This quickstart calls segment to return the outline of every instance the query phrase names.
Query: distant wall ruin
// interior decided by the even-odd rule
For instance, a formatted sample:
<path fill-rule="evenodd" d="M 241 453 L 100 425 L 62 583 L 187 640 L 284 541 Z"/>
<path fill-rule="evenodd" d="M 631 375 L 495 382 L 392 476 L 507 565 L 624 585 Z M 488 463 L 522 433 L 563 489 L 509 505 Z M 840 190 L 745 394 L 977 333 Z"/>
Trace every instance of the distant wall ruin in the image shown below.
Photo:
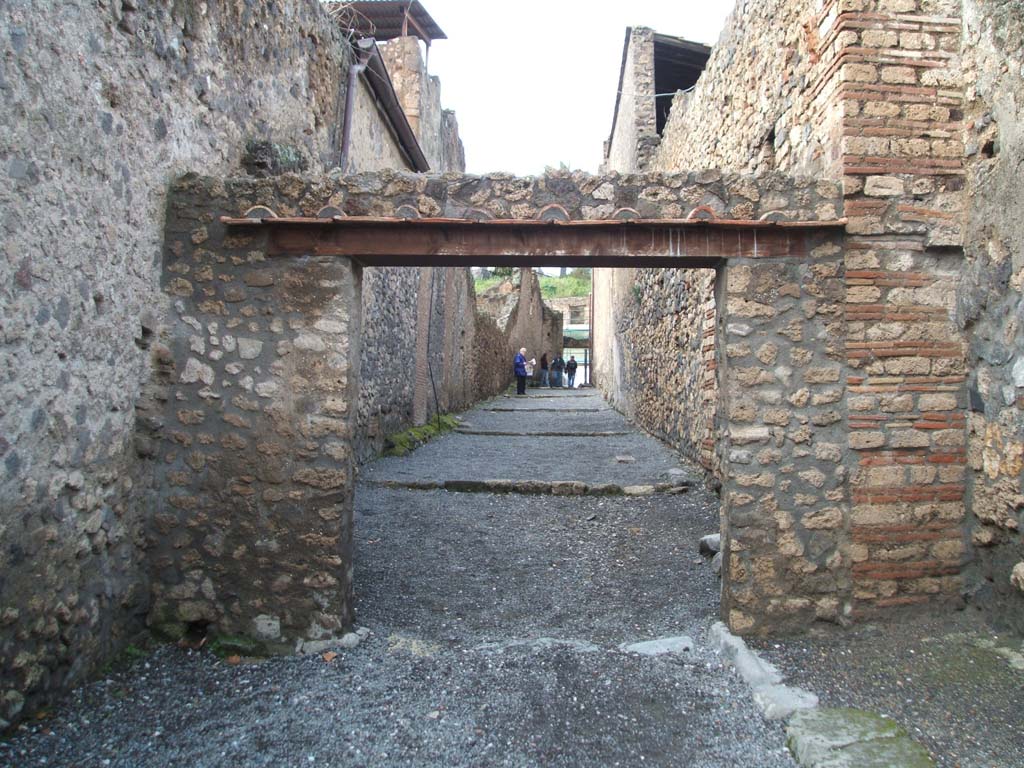
<path fill-rule="evenodd" d="M 491 369 L 480 373 L 495 393 L 502 391 L 513 379 L 512 359 L 518 350 L 525 347 L 528 357 L 538 359 L 546 352 L 551 360 L 562 351 L 563 329 L 563 315 L 551 309 L 543 298 L 538 278 L 533 269 L 519 269 L 518 279 L 494 287 L 489 293 L 477 297 L 477 310 L 494 322 L 502 334 L 504 353 L 501 358 L 485 362 Z M 535 372 L 535 380 L 540 380 L 539 364 Z"/>

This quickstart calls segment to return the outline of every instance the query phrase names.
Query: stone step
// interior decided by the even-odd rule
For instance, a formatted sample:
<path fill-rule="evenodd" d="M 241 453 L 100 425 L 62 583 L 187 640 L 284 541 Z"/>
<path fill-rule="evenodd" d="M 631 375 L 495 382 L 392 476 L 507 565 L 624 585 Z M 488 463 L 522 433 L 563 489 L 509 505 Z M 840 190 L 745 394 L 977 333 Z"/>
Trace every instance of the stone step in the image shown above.
<path fill-rule="evenodd" d="M 567 496 L 650 496 L 658 494 L 672 495 L 687 492 L 692 484 L 687 480 L 677 480 L 670 483 L 663 483 L 623 486 L 611 483 L 588 483 L 577 481 L 553 481 L 489 479 L 485 480 L 367 480 L 360 481 L 372 486 L 395 489 L 418 490 L 445 490 L 451 492 L 474 493 L 489 493 Z"/>

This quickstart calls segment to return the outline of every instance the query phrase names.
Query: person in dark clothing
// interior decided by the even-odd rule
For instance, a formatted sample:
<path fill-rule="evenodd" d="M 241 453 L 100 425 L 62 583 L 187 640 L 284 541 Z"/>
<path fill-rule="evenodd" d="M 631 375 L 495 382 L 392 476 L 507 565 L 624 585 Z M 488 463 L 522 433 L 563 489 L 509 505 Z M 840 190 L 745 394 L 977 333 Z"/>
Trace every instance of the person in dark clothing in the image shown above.
<path fill-rule="evenodd" d="M 574 382 L 578 364 L 574 356 L 572 354 L 569 360 L 565 365 L 565 369 L 567 377 L 567 382 L 569 389 L 574 388 Z"/>
<path fill-rule="evenodd" d="M 566 363 L 561 354 L 555 355 L 555 357 L 551 365 L 551 388 L 562 388 L 562 376 Z"/>
<path fill-rule="evenodd" d="M 540 364 L 541 373 L 540 384 L 541 387 L 550 386 L 549 379 L 549 362 L 547 353 L 546 352 L 541 355 Z"/>
<path fill-rule="evenodd" d="M 517 395 L 526 395 L 527 361 L 525 356 L 526 348 L 521 348 L 514 358 L 514 371 L 517 382 Z"/>

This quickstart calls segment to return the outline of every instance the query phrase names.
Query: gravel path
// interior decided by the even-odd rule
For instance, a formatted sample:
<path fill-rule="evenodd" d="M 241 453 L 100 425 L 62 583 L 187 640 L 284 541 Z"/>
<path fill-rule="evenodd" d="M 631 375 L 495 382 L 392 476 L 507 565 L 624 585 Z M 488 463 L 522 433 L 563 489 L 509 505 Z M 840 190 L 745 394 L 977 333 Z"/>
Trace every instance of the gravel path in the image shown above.
<path fill-rule="evenodd" d="M 28 725 L 0 748 L 0 765 L 141 766 L 601 766 L 792 767 L 780 725 L 762 720 L 744 684 L 709 650 L 703 636 L 717 616 L 719 583 L 695 549 L 698 536 L 718 528 L 716 498 L 697 487 L 682 495 L 631 498 L 549 497 L 396 490 L 361 484 L 356 499 L 356 605 L 358 622 L 371 631 L 366 641 L 328 661 L 317 655 L 228 664 L 207 653 L 162 646 L 143 660 L 75 693 L 51 718 Z M 485 440 L 452 434 L 399 460 L 378 461 L 364 475 L 435 477 L 465 469 Z M 560 479 L 608 481 L 610 448 L 599 438 L 576 443 L 574 454 L 557 466 Z M 489 460 L 524 474 L 550 469 L 551 449 L 490 437 Z M 638 461 L 622 470 L 647 479 L 679 464 L 676 456 L 652 439 L 635 435 L 628 445 Z M 620 651 L 619 644 L 684 634 L 697 640 L 693 652 L 648 658 Z M 569 419 L 579 416 L 574 395 L 556 401 Z M 533 425 L 540 414 L 522 414 Z"/>

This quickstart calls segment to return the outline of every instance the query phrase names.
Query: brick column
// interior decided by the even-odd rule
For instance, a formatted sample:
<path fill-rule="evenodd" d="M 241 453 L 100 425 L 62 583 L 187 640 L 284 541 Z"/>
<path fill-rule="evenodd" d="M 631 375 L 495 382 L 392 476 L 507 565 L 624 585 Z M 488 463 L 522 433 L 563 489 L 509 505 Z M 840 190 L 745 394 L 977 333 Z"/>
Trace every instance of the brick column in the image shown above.
<path fill-rule="evenodd" d="M 846 260 L 849 385 L 849 446 L 857 456 L 853 470 L 851 525 L 855 610 L 858 614 L 957 595 L 963 550 L 965 447 L 965 344 L 952 318 L 955 302 L 955 277 L 960 265 L 963 171 L 961 129 L 960 19 L 925 12 L 937 4 L 911 0 L 846 0 L 832 33 L 842 49 L 837 96 L 843 112 L 842 166 L 849 237 Z M 948 3 L 949 14 L 959 13 L 959 3 Z"/>
<path fill-rule="evenodd" d="M 803 630 L 816 619 L 839 621 L 849 609 L 850 580 L 848 479 L 845 439 L 844 291 L 843 255 L 839 237 L 822 242 L 805 260 L 733 259 L 719 271 L 716 288 L 718 312 L 718 372 L 724 435 L 722 503 L 723 565 L 722 612 L 732 630 L 750 635 Z"/>
<path fill-rule="evenodd" d="M 220 224 L 221 214 L 238 216 L 238 208 L 215 180 L 186 178 L 172 190 L 166 237 L 164 287 L 174 308 L 161 335 L 161 379 L 166 404 L 158 435 L 156 487 L 161 491 L 151 537 L 153 580 L 152 625 L 176 634 L 192 624 L 210 627 L 216 634 L 243 636 L 267 650 L 290 650 L 300 640 L 339 635 L 351 621 L 352 421 L 357 397 L 361 274 L 347 259 L 268 258 L 261 236 Z"/>

